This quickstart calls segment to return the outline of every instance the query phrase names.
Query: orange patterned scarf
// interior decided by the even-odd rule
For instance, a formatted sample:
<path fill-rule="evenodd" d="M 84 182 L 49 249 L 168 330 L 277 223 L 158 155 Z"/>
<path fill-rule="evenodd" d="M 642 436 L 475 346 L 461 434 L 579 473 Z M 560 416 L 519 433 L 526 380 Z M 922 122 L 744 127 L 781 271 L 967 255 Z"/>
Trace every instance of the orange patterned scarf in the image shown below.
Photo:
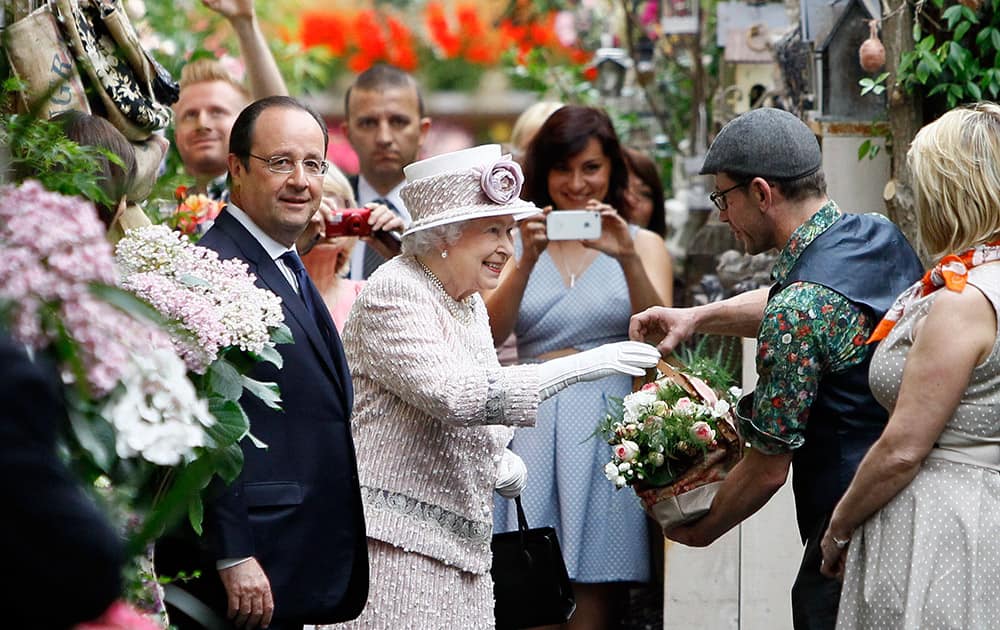
<path fill-rule="evenodd" d="M 956 292 L 962 292 L 966 286 L 968 271 L 975 266 L 989 262 L 1000 260 L 1000 239 L 977 246 L 958 255 L 950 254 L 944 257 L 917 282 L 900 295 L 877 326 L 866 343 L 872 343 L 882 340 L 901 318 L 907 307 L 913 302 L 943 287 Z"/>

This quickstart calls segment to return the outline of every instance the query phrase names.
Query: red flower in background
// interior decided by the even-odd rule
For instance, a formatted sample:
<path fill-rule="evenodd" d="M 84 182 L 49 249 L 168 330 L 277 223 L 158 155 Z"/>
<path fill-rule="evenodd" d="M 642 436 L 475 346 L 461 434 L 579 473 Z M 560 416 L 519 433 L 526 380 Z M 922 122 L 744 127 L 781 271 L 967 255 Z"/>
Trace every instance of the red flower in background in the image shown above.
<path fill-rule="evenodd" d="M 533 21 L 525 21 L 522 25 L 507 17 L 494 25 L 481 16 L 475 4 L 461 4 L 456 7 L 452 20 L 441 1 L 433 0 L 424 6 L 424 24 L 428 40 L 422 44 L 432 46 L 437 56 L 444 59 L 462 58 L 474 64 L 489 66 L 498 64 L 503 53 L 512 48 L 517 48 L 519 61 L 523 61 L 534 48 L 552 50 L 576 63 L 584 63 L 590 57 L 587 52 L 560 44 L 554 30 L 555 12 L 550 12 Z M 325 46 L 336 56 L 346 58 L 348 68 L 354 72 L 361 72 L 378 62 L 386 62 L 410 72 L 418 68 L 418 48 L 421 44 L 403 17 L 373 9 L 363 9 L 354 12 L 305 11 L 300 20 L 299 38 L 304 47 Z"/>
<path fill-rule="evenodd" d="M 414 47 L 413 36 L 408 27 L 398 18 L 391 16 L 386 16 L 386 23 L 388 27 L 390 39 L 395 47 L 390 50 L 389 63 L 409 72 L 415 70 L 418 64 L 417 55 Z"/>
<path fill-rule="evenodd" d="M 426 5 L 425 14 L 425 20 L 428 32 L 433 42 L 440 50 L 443 57 L 447 59 L 457 57 L 460 51 L 461 39 L 451 31 L 443 6 L 437 2 L 431 2 Z"/>
<path fill-rule="evenodd" d="M 343 55 L 347 47 L 348 21 L 340 15 L 327 11 L 308 11 L 303 13 L 300 22 L 300 40 L 304 48 L 311 48 L 317 46 L 327 46 L 333 55 Z"/>

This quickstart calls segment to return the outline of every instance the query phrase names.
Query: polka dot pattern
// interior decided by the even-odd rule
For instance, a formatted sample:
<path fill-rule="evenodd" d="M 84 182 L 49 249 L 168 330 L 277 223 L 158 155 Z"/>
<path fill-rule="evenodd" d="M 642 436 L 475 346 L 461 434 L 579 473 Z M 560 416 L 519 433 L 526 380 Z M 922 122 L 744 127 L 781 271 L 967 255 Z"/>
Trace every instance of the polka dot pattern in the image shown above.
<path fill-rule="evenodd" d="M 837 626 L 838 630 L 865 629 L 986 629 L 1000 626 L 1000 473 L 986 468 L 928 458 L 911 484 L 855 532 L 850 546 Z M 945 431 L 995 440 L 1000 433 L 1000 335 L 989 358 L 974 370 L 971 383 Z M 896 400 L 906 356 L 912 344 L 915 324 L 925 316 L 938 293 L 922 298 L 907 312 L 876 351 L 869 373 L 873 392 L 880 403 L 891 409 Z M 973 269 L 968 281 L 982 290 L 1000 312 L 1000 265 L 992 264 Z"/>
<path fill-rule="evenodd" d="M 650 575 L 646 517 L 632 489 L 616 490 L 603 474 L 603 467 L 610 459 L 610 446 L 592 434 L 607 410 L 609 397 L 622 397 L 631 391 L 631 377 L 619 376 L 573 385 L 539 405 L 535 427 L 517 429 L 510 447 L 525 460 L 529 478 L 521 500 L 531 527 L 553 526 L 556 530 L 570 577 L 580 582 L 648 581 Z M 599 255 L 569 289 L 547 251 L 536 264 L 524 294 L 516 329 L 521 360 L 564 348 L 588 349 L 603 343 L 626 340 L 631 309 L 625 280 L 619 264 L 609 256 Z M 495 501 L 494 528 L 497 532 L 516 530 L 516 513 L 512 502 L 498 497 Z"/>

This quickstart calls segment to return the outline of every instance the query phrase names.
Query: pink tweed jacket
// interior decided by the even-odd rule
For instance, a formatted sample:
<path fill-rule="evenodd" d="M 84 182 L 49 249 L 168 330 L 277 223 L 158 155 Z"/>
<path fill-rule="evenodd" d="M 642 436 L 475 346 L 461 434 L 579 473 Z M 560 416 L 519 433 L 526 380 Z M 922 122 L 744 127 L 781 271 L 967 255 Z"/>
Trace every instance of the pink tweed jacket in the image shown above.
<path fill-rule="evenodd" d="M 404 255 L 387 262 L 374 273 L 355 303 L 342 336 L 355 388 L 354 414 L 352 422 L 368 536 L 478 575 L 490 570 L 493 490 L 500 458 L 516 426 L 533 426 L 539 401 L 537 366 L 500 366 L 494 350 L 484 303 L 478 294 L 458 303 L 435 284 L 415 259 Z"/>

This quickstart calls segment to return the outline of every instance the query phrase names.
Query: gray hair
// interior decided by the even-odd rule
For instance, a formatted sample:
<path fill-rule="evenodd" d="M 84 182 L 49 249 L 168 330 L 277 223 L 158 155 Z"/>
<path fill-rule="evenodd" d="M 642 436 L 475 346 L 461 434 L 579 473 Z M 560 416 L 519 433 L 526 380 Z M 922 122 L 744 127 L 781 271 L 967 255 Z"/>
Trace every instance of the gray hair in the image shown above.
<path fill-rule="evenodd" d="M 421 256 L 434 255 L 445 250 L 459 241 L 465 228 L 466 222 L 462 221 L 427 228 L 402 237 L 402 255 Z"/>

